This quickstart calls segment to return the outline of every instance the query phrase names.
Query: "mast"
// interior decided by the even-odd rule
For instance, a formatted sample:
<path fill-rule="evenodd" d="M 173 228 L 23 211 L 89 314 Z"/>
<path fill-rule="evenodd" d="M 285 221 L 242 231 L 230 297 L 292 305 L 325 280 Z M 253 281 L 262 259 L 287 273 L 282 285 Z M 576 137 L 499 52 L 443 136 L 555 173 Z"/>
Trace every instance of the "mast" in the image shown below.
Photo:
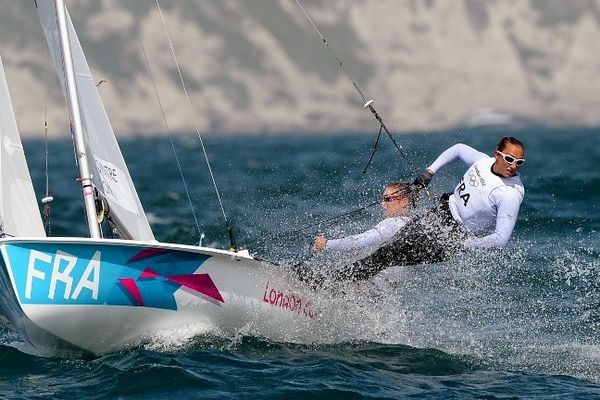
<path fill-rule="evenodd" d="M 67 25 L 66 10 L 65 5 L 63 0 L 54 0 L 57 16 L 57 22 L 64 65 L 67 91 L 68 95 L 68 104 L 71 117 L 74 141 L 82 188 L 82 192 L 90 235 L 93 238 L 100 238 L 100 231 L 97 222 L 97 216 L 94 198 L 94 192 L 84 137 L 76 83 Z"/>

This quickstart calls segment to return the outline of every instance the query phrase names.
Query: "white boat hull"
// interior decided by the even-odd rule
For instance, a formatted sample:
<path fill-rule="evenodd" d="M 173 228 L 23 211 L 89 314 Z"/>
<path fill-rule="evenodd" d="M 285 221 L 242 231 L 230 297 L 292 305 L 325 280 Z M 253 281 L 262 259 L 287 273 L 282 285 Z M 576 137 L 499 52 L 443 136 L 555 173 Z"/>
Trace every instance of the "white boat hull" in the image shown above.
<path fill-rule="evenodd" d="M 315 301 L 316 293 L 307 288 L 285 269 L 227 251 L 175 244 L 73 238 L 19 239 L 0 239 L 1 263 L 0 281 L 2 297 L 0 321 L 18 333 L 41 353 L 55 355 L 86 353 L 99 355 L 138 345 L 166 332 L 189 328 L 192 332 L 215 331 L 233 334 L 250 325 L 272 340 L 295 341 L 312 332 L 319 318 L 319 308 Z"/>

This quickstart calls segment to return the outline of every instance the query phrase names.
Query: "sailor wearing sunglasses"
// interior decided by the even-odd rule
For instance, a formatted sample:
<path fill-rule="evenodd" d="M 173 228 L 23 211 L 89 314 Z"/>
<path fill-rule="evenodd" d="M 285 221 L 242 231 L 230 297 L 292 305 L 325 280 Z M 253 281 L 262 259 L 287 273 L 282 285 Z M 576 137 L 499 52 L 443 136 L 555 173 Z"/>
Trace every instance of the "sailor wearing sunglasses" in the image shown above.
<path fill-rule="evenodd" d="M 499 141 L 493 158 L 464 144 L 457 144 L 444 151 L 413 183 L 418 187 L 427 186 L 437 171 L 458 159 L 470 166 L 448 199 L 448 208 L 454 220 L 464 229 L 476 237 L 464 243 L 467 248 L 479 248 L 502 247 L 508 243 L 513 231 L 524 195 L 524 190 L 518 171 L 525 161 L 523 144 L 513 137 L 504 137 Z"/>
<path fill-rule="evenodd" d="M 412 186 L 408 183 L 404 182 L 393 182 L 386 186 L 382 195 L 381 202 L 382 212 L 384 219 L 372 228 L 362 233 L 338 239 L 328 239 L 321 235 L 315 237 L 314 242 L 313 251 L 318 252 L 326 250 L 336 250 L 341 251 L 356 250 L 365 248 L 378 246 L 390 240 L 408 221 L 408 215 L 414 204 L 415 200 L 415 193 Z"/>

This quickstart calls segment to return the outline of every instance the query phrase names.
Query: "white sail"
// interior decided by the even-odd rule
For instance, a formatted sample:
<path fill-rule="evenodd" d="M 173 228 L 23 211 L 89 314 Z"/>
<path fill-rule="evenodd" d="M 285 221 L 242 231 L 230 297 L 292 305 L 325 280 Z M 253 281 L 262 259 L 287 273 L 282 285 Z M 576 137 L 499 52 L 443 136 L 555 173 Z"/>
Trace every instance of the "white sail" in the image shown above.
<path fill-rule="evenodd" d="M 70 44 L 75 72 L 75 76 L 87 153 L 91 163 L 90 167 L 96 187 L 108 203 L 112 222 L 116 225 L 123 238 L 148 241 L 155 240 L 116 139 L 76 33 L 72 24 L 70 17 L 67 13 Z M 58 32 L 55 6 L 53 0 L 37 0 L 38 13 L 65 97 L 67 96 L 65 77 Z"/>
<path fill-rule="evenodd" d="M 17 237 L 46 237 L 24 153 L 17 126 L 1 59 L 0 60 L 0 190 L 0 227 L 4 234 Z"/>

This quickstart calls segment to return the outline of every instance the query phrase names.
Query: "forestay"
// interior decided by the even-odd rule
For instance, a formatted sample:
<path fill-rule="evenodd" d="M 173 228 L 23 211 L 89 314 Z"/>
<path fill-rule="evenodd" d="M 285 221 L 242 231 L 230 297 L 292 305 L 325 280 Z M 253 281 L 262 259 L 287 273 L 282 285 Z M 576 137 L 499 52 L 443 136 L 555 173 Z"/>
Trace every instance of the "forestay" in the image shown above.
<path fill-rule="evenodd" d="M 24 153 L 9 93 L 1 58 L 0 61 L 0 184 L 0 227 L 5 234 L 17 237 L 46 237 Z"/>
<path fill-rule="evenodd" d="M 132 181 L 102 102 L 70 17 L 67 12 L 68 31 L 75 73 L 76 84 L 81 112 L 83 129 L 94 183 L 102 196 L 108 202 L 111 218 L 124 238 L 149 241 L 155 239 Z M 65 97 L 67 92 L 58 32 L 55 6 L 52 0 L 37 0 L 37 10 Z"/>

